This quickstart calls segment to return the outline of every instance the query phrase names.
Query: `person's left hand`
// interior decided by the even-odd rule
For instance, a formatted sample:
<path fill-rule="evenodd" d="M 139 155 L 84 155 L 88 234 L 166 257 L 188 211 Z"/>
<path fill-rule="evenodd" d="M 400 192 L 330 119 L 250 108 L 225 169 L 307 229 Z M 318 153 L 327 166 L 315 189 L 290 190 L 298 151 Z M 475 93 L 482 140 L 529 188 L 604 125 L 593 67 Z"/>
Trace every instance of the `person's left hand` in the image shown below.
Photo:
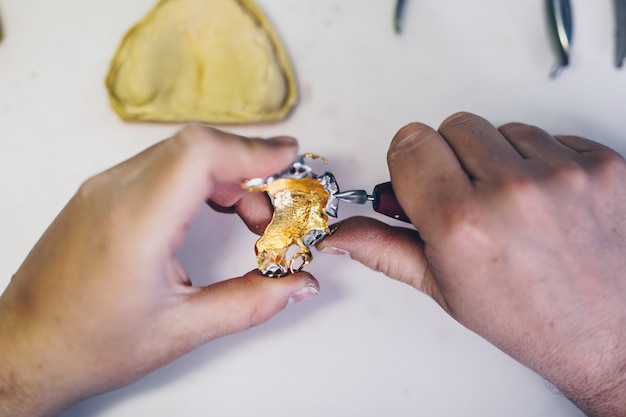
<path fill-rule="evenodd" d="M 271 217 L 271 207 L 264 194 L 244 192 L 239 185 L 244 179 L 271 175 L 289 165 L 297 154 L 297 142 L 290 138 L 248 139 L 198 125 L 190 125 L 174 137 L 159 143 L 131 159 L 86 181 L 36 244 L 0 298 L 0 415 L 51 415 L 86 397 L 128 384 L 206 342 L 265 322 L 289 303 L 314 295 L 320 290 L 317 281 L 305 272 L 280 279 L 268 279 L 256 271 L 204 287 L 194 287 L 175 254 L 185 235 L 189 223 L 205 201 L 224 207 L 233 207 L 250 229 L 261 232 Z"/>

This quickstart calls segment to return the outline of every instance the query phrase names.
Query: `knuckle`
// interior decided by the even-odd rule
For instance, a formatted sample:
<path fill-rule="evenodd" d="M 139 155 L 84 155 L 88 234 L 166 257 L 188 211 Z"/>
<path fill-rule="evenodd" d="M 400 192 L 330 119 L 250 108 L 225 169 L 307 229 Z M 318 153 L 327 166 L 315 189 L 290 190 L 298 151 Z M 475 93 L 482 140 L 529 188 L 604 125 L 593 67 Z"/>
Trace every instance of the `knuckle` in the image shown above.
<path fill-rule="evenodd" d="M 119 233 L 124 234 L 128 232 L 125 220 L 128 214 L 125 206 L 119 203 L 119 186 L 112 177 L 109 170 L 89 178 L 82 183 L 68 205 L 70 211 L 74 213 L 80 213 L 80 222 L 89 225 L 90 230 L 95 231 L 92 236 L 93 241 L 97 243 L 99 252 L 104 255 L 111 250 L 110 242 L 112 236 Z"/>
<path fill-rule="evenodd" d="M 409 152 L 413 151 L 421 146 L 424 142 L 433 138 L 438 135 L 432 128 L 424 124 L 416 122 L 413 122 L 401 128 L 396 134 L 392 140 L 387 155 L 387 162 L 392 162 L 399 158 L 405 156 Z"/>
<path fill-rule="evenodd" d="M 585 191 L 590 186 L 590 179 L 588 174 L 581 165 L 572 160 L 560 162 L 554 169 L 553 177 L 556 183 L 563 186 L 568 189 L 579 192 Z"/>
<path fill-rule="evenodd" d="M 498 129 L 501 131 L 506 131 L 515 130 L 523 128 L 529 127 L 528 125 L 518 122 L 509 122 L 501 125 Z"/>
<path fill-rule="evenodd" d="M 441 124 L 441 126 L 445 126 L 449 124 L 453 125 L 456 124 L 465 122 L 469 120 L 472 120 L 479 117 L 467 111 L 460 111 L 452 114 L 445 119 Z"/>
<path fill-rule="evenodd" d="M 536 174 L 524 169 L 515 169 L 508 172 L 503 176 L 493 181 L 494 193 L 504 197 L 514 197 L 521 195 L 533 194 L 536 192 L 540 185 Z"/>
<path fill-rule="evenodd" d="M 621 155 L 614 151 L 608 148 L 602 151 L 598 151 L 596 156 L 597 160 L 594 169 L 594 173 L 599 176 L 607 178 L 614 178 L 623 179 L 626 175 L 626 160 Z"/>
<path fill-rule="evenodd" d="M 77 197 L 82 200 L 90 200 L 95 196 L 101 193 L 102 191 L 109 182 L 109 176 L 106 171 L 101 173 L 94 175 L 88 178 L 81 183 L 76 194 Z"/>
<path fill-rule="evenodd" d="M 493 253 L 498 250 L 498 242 L 490 226 L 489 219 L 477 212 L 472 212 L 466 211 L 463 213 L 455 216 L 444 226 L 447 230 L 443 234 L 445 240 L 444 245 L 459 256 L 468 259 L 479 259 L 486 254 Z"/>
<path fill-rule="evenodd" d="M 176 150 L 180 159 L 184 162 L 191 160 L 210 158 L 216 158 L 228 154 L 240 158 L 245 162 L 253 163 L 251 159 L 255 149 L 260 141 L 255 141 L 208 126 L 198 123 L 190 123 L 183 128 L 179 133 L 172 138 L 175 144 Z"/>
<path fill-rule="evenodd" d="M 550 137 L 545 131 L 535 126 L 525 124 L 517 122 L 510 122 L 499 127 L 498 130 L 507 140 L 523 148 L 526 148 L 543 142 Z"/>
<path fill-rule="evenodd" d="M 183 128 L 178 134 L 168 140 L 169 149 L 165 151 L 171 153 L 173 157 L 174 166 L 178 167 L 184 165 L 192 163 L 199 158 L 219 154 L 220 138 L 218 130 L 198 123 L 190 123 Z"/>
<path fill-rule="evenodd" d="M 460 126 L 469 123 L 476 121 L 484 121 L 484 119 L 474 114 L 465 111 L 461 111 L 453 114 L 446 118 L 441 124 L 439 128 L 439 132 L 447 132 Z"/>
<path fill-rule="evenodd" d="M 178 134 L 174 136 L 172 140 L 180 152 L 184 154 L 188 152 L 192 152 L 197 148 L 203 146 L 207 141 L 207 137 L 210 137 L 210 131 L 207 131 L 208 127 L 203 126 L 197 123 L 192 123 L 185 126 Z"/>
<path fill-rule="evenodd" d="M 454 205 L 446 204 L 442 210 L 442 223 L 441 225 L 443 234 L 455 241 L 468 241 L 467 237 L 473 235 L 472 230 L 480 228 L 478 226 L 481 222 L 481 218 L 478 212 L 474 209 L 474 205 L 470 203 L 471 204 L 458 204 Z"/>
<path fill-rule="evenodd" d="M 511 178 L 501 186 L 499 193 L 508 205 L 524 210 L 539 201 L 543 201 L 544 197 L 544 188 L 540 179 L 523 173 L 519 173 Z"/>

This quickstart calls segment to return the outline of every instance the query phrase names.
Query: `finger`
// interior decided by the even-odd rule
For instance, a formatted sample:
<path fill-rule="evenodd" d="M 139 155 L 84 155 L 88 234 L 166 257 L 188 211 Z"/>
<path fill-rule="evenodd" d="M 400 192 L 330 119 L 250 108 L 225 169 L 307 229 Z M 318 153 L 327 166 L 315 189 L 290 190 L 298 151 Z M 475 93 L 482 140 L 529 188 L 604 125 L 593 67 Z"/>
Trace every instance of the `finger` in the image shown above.
<path fill-rule="evenodd" d="M 230 134 L 214 129 L 198 125 L 190 125 L 171 140 L 171 145 L 175 150 L 171 158 L 173 172 L 165 172 L 164 175 L 175 176 L 169 187 L 170 192 L 180 192 L 182 198 L 186 195 L 200 197 L 204 200 L 212 197 L 216 183 L 231 184 L 240 184 L 243 180 L 254 177 L 263 177 L 271 175 L 282 170 L 292 162 L 297 152 L 297 143 L 294 139 L 286 137 L 274 138 L 270 140 L 252 139 Z"/>
<path fill-rule="evenodd" d="M 181 305 L 184 322 L 181 329 L 181 337 L 188 337 L 192 342 L 191 348 L 219 337 L 245 330 L 265 322 L 282 310 L 289 304 L 307 299 L 319 293 L 319 284 L 315 278 L 306 272 L 302 272 L 278 279 L 264 277 L 257 271 L 252 271 L 241 277 L 219 282 L 197 290 L 187 302 Z"/>
<path fill-rule="evenodd" d="M 600 179 L 600 181 L 595 181 L 595 188 L 600 194 L 602 183 L 612 190 L 607 189 L 603 192 L 610 193 L 614 193 L 614 185 L 616 180 L 621 184 L 621 178 L 623 178 L 625 173 L 626 162 L 623 155 L 617 151 L 607 146 L 591 140 L 575 136 L 556 136 L 557 140 L 575 151 L 580 155 L 578 159 L 579 164 L 589 173 Z"/>
<path fill-rule="evenodd" d="M 577 154 L 573 150 L 564 145 L 551 135 L 537 127 L 519 123 L 509 123 L 502 126 L 498 129 L 503 136 L 523 157 L 547 161 L 562 160 L 570 160 Z"/>
<path fill-rule="evenodd" d="M 494 126 L 484 119 L 470 113 L 463 112 L 452 115 L 441 124 L 439 131 L 454 151 L 466 172 L 474 179 L 492 183 L 507 179 L 511 175 L 518 175 L 523 167 L 523 159 Z"/>
<path fill-rule="evenodd" d="M 281 171 L 293 161 L 297 152 L 297 141 L 291 137 L 283 136 L 268 139 L 250 138 L 232 134 L 202 125 L 193 124 L 186 127 L 174 137 L 174 143 L 179 146 L 181 156 L 190 158 L 189 162 L 199 160 L 198 167 L 202 173 L 208 173 L 214 182 L 239 182 L 244 179 L 256 177 L 265 177 Z"/>
<path fill-rule="evenodd" d="M 265 229 L 271 220 L 273 211 L 271 203 L 268 197 L 265 193 L 257 192 L 252 192 L 242 189 L 240 184 L 219 184 L 215 186 L 209 205 L 217 211 L 231 213 L 237 213 L 251 231 L 257 234 L 261 234 Z"/>
<path fill-rule="evenodd" d="M 268 176 L 280 171 L 292 162 L 297 152 L 297 142 L 291 138 L 283 137 L 270 140 L 249 139 L 200 125 L 190 125 L 170 139 L 164 141 L 113 170 L 112 175 L 118 183 L 118 187 L 125 188 L 128 199 L 125 203 L 126 208 L 135 208 L 142 221 L 137 226 L 144 226 L 152 232 L 157 228 L 163 232 L 161 237 L 169 240 L 172 236 L 172 230 L 182 230 L 202 204 L 210 198 L 216 183 L 239 183 L 248 178 Z M 174 241 L 179 241 L 181 236 L 176 236 Z"/>
<path fill-rule="evenodd" d="M 262 234 L 272 219 L 273 209 L 270 201 L 267 195 L 264 193 L 251 192 L 248 196 L 238 201 L 235 205 L 235 211 L 244 222 L 250 231 L 258 235 Z"/>
<path fill-rule="evenodd" d="M 471 193 L 471 183 L 452 150 L 443 138 L 434 129 L 419 123 L 412 123 L 402 128 L 393 139 L 388 152 L 387 157 L 393 189 L 398 201 L 424 239 L 428 239 L 437 235 L 441 225 L 452 211 Z"/>
<path fill-rule="evenodd" d="M 584 138 L 576 136 L 568 135 L 558 135 L 554 137 L 558 142 L 571 149 L 579 153 L 587 153 L 601 151 L 613 151 L 612 149 L 604 145 L 589 139 Z"/>
<path fill-rule="evenodd" d="M 416 230 L 406 228 L 390 226 L 377 220 L 365 217 L 351 217 L 336 225 L 331 234 L 317 245 L 317 249 L 324 253 L 347 253 L 353 259 L 374 270 L 381 272 L 389 277 L 408 284 L 429 295 L 442 304 L 442 298 L 434 279 L 424 252 L 424 243 Z"/>
<path fill-rule="evenodd" d="M 212 190 L 210 199 L 207 202 L 209 205 L 220 212 L 231 213 L 235 213 L 235 204 L 243 198 L 251 194 L 249 191 L 243 189 L 240 183 L 215 183 Z"/>

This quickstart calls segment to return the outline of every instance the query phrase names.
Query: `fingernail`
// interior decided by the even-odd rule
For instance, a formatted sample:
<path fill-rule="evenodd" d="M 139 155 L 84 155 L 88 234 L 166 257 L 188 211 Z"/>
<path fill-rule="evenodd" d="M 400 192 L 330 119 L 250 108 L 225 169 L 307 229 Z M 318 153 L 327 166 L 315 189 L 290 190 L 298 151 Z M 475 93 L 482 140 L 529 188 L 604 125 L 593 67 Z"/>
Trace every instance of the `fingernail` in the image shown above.
<path fill-rule="evenodd" d="M 326 246 L 318 249 L 320 252 L 328 254 L 341 255 L 349 255 L 349 252 L 343 249 L 338 248 L 331 246 Z"/>
<path fill-rule="evenodd" d="M 295 138 L 287 136 L 281 136 L 277 137 L 273 137 L 266 140 L 266 143 L 273 146 L 293 146 L 297 144 L 297 142 Z"/>
<path fill-rule="evenodd" d="M 319 289 L 313 286 L 308 286 L 304 287 L 291 294 L 288 300 L 288 305 L 296 303 L 310 298 L 319 294 Z"/>

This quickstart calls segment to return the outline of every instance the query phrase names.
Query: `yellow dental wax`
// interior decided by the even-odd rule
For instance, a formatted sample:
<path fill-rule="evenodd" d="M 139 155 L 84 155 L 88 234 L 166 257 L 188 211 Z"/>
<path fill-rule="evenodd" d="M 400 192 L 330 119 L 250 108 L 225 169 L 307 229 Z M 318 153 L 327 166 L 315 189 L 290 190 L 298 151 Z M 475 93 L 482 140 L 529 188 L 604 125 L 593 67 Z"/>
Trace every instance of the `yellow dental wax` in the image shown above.
<path fill-rule="evenodd" d="M 280 120 L 286 116 L 296 102 L 297 94 L 293 72 L 283 46 L 268 20 L 252 0 L 160 0 L 153 10 L 127 33 L 112 61 L 106 81 L 111 106 L 122 119 L 167 122 L 200 121 L 210 123 L 245 123 Z"/>

